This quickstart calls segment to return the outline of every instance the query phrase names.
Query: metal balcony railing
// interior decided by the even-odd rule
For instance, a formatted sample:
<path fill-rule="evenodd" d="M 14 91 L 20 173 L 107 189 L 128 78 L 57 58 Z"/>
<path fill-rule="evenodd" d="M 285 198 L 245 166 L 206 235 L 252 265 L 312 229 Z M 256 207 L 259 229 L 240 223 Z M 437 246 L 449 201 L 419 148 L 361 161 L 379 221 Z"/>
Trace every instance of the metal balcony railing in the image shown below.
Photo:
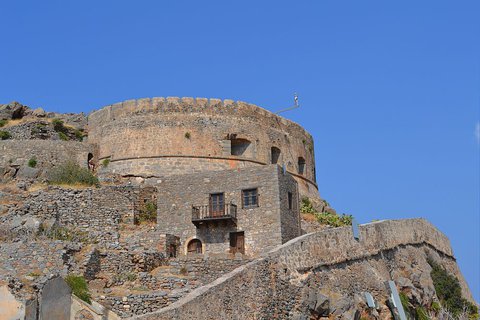
<path fill-rule="evenodd" d="M 234 204 L 225 204 L 221 206 L 215 205 L 217 206 L 206 205 L 196 206 L 192 206 L 192 221 L 193 223 L 209 221 L 226 220 L 236 221 L 237 213 L 237 206 Z"/>

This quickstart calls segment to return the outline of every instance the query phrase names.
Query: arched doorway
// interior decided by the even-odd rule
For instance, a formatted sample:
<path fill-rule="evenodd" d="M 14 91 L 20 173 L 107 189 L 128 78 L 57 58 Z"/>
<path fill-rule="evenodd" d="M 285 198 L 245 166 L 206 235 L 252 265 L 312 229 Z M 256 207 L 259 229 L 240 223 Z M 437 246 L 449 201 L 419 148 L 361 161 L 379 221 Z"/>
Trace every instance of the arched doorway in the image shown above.
<path fill-rule="evenodd" d="M 198 239 L 192 239 L 189 243 L 188 241 L 187 250 L 187 254 L 202 254 L 202 242 Z"/>
<path fill-rule="evenodd" d="M 89 170 L 94 171 L 93 155 L 92 153 L 88 153 L 87 160 L 87 165 L 89 169 Z"/>

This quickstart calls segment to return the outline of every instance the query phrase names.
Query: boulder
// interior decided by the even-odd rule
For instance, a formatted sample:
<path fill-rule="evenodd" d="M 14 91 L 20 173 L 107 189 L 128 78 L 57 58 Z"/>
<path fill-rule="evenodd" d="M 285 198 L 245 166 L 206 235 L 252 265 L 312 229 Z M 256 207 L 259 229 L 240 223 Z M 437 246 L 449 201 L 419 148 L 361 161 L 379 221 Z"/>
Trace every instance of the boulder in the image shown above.
<path fill-rule="evenodd" d="M 0 105 L 0 119 L 21 119 L 25 114 L 25 113 L 28 109 L 27 107 L 17 102 L 13 102 L 4 105 Z"/>
<path fill-rule="evenodd" d="M 46 117 L 46 113 L 42 108 L 38 108 L 34 110 L 33 109 L 32 115 L 36 117 Z"/>
<path fill-rule="evenodd" d="M 34 179 L 38 177 L 40 172 L 40 169 L 27 166 L 22 166 L 18 171 L 16 177 L 16 178 L 23 179 Z"/>
<path fill-rule="evenodd" d="M 330 301 L 328 297 L 314 290 L 311 290 L 308 295 L 308 299 L 307 304 L 310 311 L 312 313 L 320 317 L 323 316 L 328 316 L 330 313 Z"/>

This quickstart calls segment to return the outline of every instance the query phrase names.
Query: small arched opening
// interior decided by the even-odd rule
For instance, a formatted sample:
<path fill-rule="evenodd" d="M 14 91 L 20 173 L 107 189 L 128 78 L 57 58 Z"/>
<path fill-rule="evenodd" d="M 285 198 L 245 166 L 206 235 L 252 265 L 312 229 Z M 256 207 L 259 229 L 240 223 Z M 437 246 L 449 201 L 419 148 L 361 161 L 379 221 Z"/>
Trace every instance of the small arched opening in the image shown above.
<path fill-rule="evenodd" d="M 275 147 L 272 147 L 271 150 L 271 163 L 273 164 L 277 164 L 279 161 L 281 152 L 279 148 Z"/>
<path fill-rule="evenodd" d="M 88 153 L 87 159 L 87 163 L 89 170 L 94 171 L 94 170 L 93 154 L 92 153 Z"/>
<path fill-rule="evenodd" d="M 298 160 L 298 174 L 304 175 L 305 173 L 305 168 L 306 162 L 304 158 L 303 157 L 299 157 Z"/>
<path fill-rule="evenodd" d="M 249 140 L 245 139 L 232 139 L 231 142 L 231 155 L 240 156 L 246 156 L 248 152 L 247 151 L 252 143 Z"/>
<path fill-rule="evenodd" d="M 198 239 L 193 239 L 189 241 L 187 247 L 187 253 L 188 255 L 193 254 L 202 254 L 202 242 Z"/>

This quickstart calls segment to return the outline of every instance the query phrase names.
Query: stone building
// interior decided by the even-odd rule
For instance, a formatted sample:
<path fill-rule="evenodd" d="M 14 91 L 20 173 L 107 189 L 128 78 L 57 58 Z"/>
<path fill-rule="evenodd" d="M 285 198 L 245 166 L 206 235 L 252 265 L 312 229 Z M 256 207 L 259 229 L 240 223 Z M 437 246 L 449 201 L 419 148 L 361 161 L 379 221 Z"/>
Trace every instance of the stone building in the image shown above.
<path fill-rule="evenodd" d="M 162 190 L 162 195 L 158 199 L 158 227 L 160 232 L 173 234 L 181 238 L 179 251 L 181 254 L 202 253 L 240 253 L 252 256 L 265 252 L 300 235 L 299 197 L 297 184 L 293 177 L 276 165 L 219 171 L 168 177 L 159 183 L 158 188 Z"/>

